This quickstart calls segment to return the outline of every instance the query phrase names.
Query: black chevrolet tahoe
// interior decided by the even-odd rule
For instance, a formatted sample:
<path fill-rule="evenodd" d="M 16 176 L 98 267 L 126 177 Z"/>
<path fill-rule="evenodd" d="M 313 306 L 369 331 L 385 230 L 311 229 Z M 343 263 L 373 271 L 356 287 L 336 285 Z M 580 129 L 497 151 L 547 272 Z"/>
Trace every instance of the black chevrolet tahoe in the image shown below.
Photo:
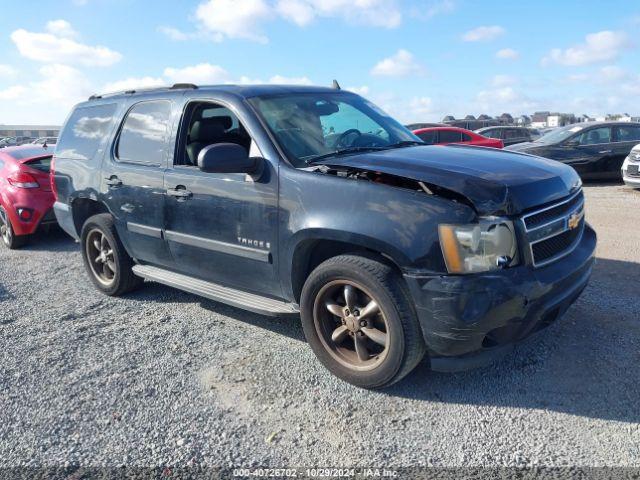
<path fill-rule="evenodd" d="M 433 370 L 454 371 L 483 365 L 509 350 L 515 343 L 560 318 L 586 287 L 592 268 L 597 236 L 584 219 L 584 199 L 579 177 L 570 166 L 528 155 L 476 147 L 428 146 L 369 101 L 338 88 L 278 86 L 232 86 L 200 87 L 183 84 L 169 88 L 95 96 L 75 107 L 62 130 L 52 166 L 56 216 L 61 226 L 80 242 L 85 266 L 94 285 L 106 295 L 123 295 L 147 279 L 264 315 L 300 315 L 306 339 L 321 362 L 338 377 L 364 388 L 384 387 L 404 377 L 426 356 Z"/>

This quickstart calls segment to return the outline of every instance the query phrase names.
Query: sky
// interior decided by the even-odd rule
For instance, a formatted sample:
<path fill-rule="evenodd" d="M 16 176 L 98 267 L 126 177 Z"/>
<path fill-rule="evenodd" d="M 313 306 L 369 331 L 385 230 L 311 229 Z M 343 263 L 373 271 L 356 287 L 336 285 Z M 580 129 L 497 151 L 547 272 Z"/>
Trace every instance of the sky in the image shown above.
<path fill-rule="evenodd" d="M 61 124 L 74 104 L 96 93 L 190 82 L 198 84 L 243 83 L 272 83 L 329 85 L 336 78 L 343 88 L 355 91 L 372 101 L 403 122 L 440 121 L 444 115 L 525 114 L 546 110 L 598 116 L 609 113 L 640 114 L 640 3 L 636 0 L 540 0 L 527 2 L 487 0 L 192 0 L 171 1 L 119 0 L 3 0 L 3 17 L 0 34 L 0 124 Z"/>

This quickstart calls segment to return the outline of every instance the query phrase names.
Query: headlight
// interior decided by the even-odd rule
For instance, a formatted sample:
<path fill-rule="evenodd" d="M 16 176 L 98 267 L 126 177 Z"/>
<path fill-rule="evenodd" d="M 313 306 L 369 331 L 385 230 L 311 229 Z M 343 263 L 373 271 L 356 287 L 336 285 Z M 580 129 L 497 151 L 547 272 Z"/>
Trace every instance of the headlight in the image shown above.
<path fill-rule="evenodd" d="M 449 225 L 445 224 L 439 225 L 439 239 L 447 268 L 450 273 L 462 274 L 489 271 L 503 268 L 516 264 L 518 260 L 518 252 L 514 226 L 511 221 L 497 218 L 481 219 L 478 224 L 456 225 Z"/>

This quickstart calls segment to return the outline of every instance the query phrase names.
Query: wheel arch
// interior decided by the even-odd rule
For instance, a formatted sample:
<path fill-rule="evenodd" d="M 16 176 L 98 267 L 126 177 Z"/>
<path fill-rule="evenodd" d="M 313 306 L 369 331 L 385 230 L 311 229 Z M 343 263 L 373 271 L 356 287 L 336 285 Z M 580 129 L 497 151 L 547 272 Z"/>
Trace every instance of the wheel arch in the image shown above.
<path fill-rule="evenodd" d="M 310 230 L 297 235 L 290 250 L 291 254 L 287 263 L 288 273 L 286 277 L 289 283 L 285 288 L 295 301 L 299 303 L 302 288 L 309 274 L 320 264 L 330 258 L 347 253 L 360 254 L 379 259 L 401 271 L 401 267 L 410 263 L 408 257 L 393 246 L 374 238 L 342 231 L 318 231 Z"/>
<path fill-rule="evenodd" d="M 105 213 L 111 213 L 104 203 L 96 199 L 85 197 L 78 197 L 71 202 L 71 208 L 74 226 L 78 237 L 80 236 L 83 226 L 87 219 L 94 215 Z"/>

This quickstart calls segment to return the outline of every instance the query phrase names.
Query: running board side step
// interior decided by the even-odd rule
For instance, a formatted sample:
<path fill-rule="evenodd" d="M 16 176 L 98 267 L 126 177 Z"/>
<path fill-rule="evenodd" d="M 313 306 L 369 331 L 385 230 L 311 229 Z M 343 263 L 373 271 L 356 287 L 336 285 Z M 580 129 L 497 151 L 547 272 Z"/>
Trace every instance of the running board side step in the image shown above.
<path fill-rule="evenodd" d="M 238 290 L 152 266 L 142 265 L 135 265 L 132 269 L 134 274 L 148 280 L 153 281 L 216 301 L 260 314 L 271 316 L 299 315 L 299 310 L 297 305 Z"/>

